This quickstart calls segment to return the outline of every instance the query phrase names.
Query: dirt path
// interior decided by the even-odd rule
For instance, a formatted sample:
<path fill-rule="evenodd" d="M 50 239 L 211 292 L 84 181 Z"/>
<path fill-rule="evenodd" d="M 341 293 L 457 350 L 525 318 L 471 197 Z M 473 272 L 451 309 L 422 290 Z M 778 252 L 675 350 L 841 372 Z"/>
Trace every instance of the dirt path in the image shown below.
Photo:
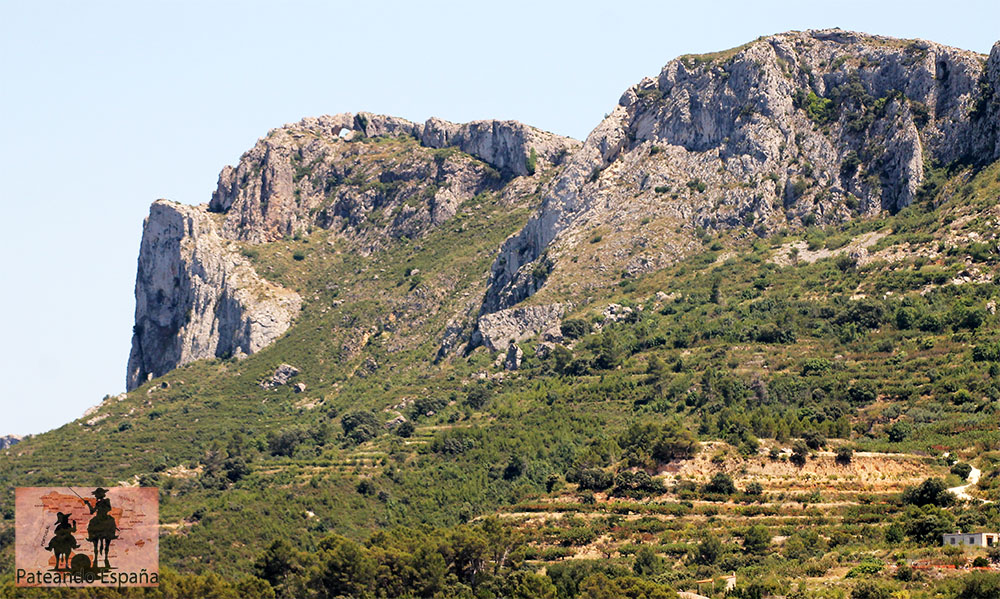
<path fill-rule="evenodd" d="M 968 489 L 974 485 L 977 484 L 981 476 L 981 471 L 977 468 L 973 466 L 967 479 L 967 484 L 947 489 L 960 499 L 970 501 L 982 501 L 986 503 L 991 503 L 990 501 L 982 500 L 974 497 L 968 493 Z"/>

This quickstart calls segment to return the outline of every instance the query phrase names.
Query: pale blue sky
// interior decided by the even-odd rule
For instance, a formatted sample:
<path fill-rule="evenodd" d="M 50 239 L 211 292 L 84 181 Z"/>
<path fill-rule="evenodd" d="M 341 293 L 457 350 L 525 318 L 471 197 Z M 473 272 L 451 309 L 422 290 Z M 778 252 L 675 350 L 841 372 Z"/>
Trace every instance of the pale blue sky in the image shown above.
<path fill-rule="evenodd" d="M 134 306 L 133 287 L 142 220 L 152 200 L 163 197 L 192 204 L 207 202 L 221 167 L 233 163 L 268 129 L 306 116 L 365 110 L 420 120 L 435 116 L 459 122 L 482 118 L 509 118 L 582 139 L 615 104 L 623 90 L 679 54 L 727 49 L 763 35 L 793 29 L 834 27 L 933 40 L 986 53 L 1000 36 L 1000 3 L 990 2 L 506 2 L 502 3 L 446 2 L 62 2 L 0 0 L 0 196 L 4 215 L 0 355 L 0 434 L 41 432 L 75 418 L 104 395 L 123 391 Z"/>

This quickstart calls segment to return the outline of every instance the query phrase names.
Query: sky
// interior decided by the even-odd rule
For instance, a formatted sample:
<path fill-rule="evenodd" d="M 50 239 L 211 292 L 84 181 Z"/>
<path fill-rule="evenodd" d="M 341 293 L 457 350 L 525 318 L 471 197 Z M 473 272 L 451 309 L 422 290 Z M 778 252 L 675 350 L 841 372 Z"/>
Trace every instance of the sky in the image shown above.
<path fill-rule="evenodd" d="M 134 311 L 134 280 L 143 220 L 153 199 L 162 198 L 193 204 L 208 202 L 222 167 L 233 163 L 270 129 L 308 116 L 363 111 L 390 114 L 418 121 L 434 116 L 457 122 L 488 118 L 513 119 L 582 140 L 616 103 L 622 92 L 678 55 L 727 49 L 765 35 L 789 30 L 834 27 L 909 38 L 922 38 L 987 53 L 1000 36 L 1000 3 L 995 1 L 699 2 L 429 2 L 183 1 L 61 2 L 0 0 L 0 202 L 3 218 L 0 307 L 0 435 L 38 433 L 72 421 L 105 396 L 123 391 Z"/>

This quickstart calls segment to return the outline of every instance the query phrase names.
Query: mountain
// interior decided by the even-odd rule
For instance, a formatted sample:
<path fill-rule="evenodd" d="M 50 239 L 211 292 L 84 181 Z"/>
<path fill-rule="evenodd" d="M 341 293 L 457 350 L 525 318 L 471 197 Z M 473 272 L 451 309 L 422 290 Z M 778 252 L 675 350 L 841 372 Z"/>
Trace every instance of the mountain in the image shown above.
<path fill-rule="evenodd" d="M 902 40 L 834 30 L 779 34 L 716 54 L 681 57 L 667 64 L 656 79 L 647 78 L 625 92 L 610 115 L 596 129 L 544 193 L 543 206 L 520 233 L 506 242 L 494 264 L 483 311 L 490 312 L 516 304 L 536 292 L 549 276 L 557 286 L 565 269 L 569 279 L 580 276 L 578 268 L 595 277 L 624 270 L 628 275 L 655 270 L 685 254 L 691 229 L 746 228 L 763 235 L 794 223 L 837 223 L 854 217 L 901 209 L 913 202 L 925 175 L 925 164 L 990 163 L 1000 155 L 997 90 L 1000 86 L 1000 45 L 988 57 L 928 42 Z M 587 254 L 588 234 L 604 227 L 602 246 L 615 248 L 587 267 L 569 267 L 566 260 Z M 678 238 L 669 231 L 678 226 L 689 233 Z M 540 270 L 551 272 L 544 280 L 534 275 Z M 652 237 L 663 240 L 653 248 Z"/>
<path fill-rule="evenodd" d="M 163 201 L 155 202 L 144 224 L 136 285 L 136 315 L 127 378 L 128 390 L 193 360 L 255 353 L 286 331 L 302 305 L 298 294 L 259 278 L 248 258 L 253 248 L 238 249 L 241 241 L 247 246 L 299 237 L 315 229 L 333 231 L 354 250 L 367 256 L 397 239 L 418 239 L 429 230 L 451 220 L 462 203 L 482 193 L 521 194 L 525 191 L 507 188 L 513 177 L 531 175 L 563 160 L 579 143 L 514 122 L 486 121 L 457 125 L 433 118 L 421 126 L 398 118 L 363 113 L 306 119 L 270 132 L 242 157 L 237 167 L 227 167 L 220 173 L 218 188 L 207 206 L 191 207 Z M 350 143 L 367 138 L 385 140 L 379 144 Z"/>
<path fill-rule="evenodd" d="M 734 572 L 733 597 L 972 597 L 1000 586 L 996 573 L 926 567 L 996 557 L 982 549 L 965 554 L 938 546 L 944 532 L 998 530 L 1000 490 L 1000 315 L 1000 247 L 1000 43 L 986 56 L 929 42 L 823 30 L 778 34 L 715 54 L 682 56 L 631 88 L 583 143 L 509 121 L 417 122 L 367 113 L 308 118 L 273 130 L 223 172 L 208 204 L 193 207 L 157 199 L 142 228 L 127 395 L 109 396 L 79 419 L 0 454 L 0 572 L 11 570 L 13 486 L 136 484 L 161 488 L 162 597 L 673 597 L 675 591 L 702 591 L 718 598 Z M 13 594 L 11 575 L 0 574 L 0 595 Z"/>

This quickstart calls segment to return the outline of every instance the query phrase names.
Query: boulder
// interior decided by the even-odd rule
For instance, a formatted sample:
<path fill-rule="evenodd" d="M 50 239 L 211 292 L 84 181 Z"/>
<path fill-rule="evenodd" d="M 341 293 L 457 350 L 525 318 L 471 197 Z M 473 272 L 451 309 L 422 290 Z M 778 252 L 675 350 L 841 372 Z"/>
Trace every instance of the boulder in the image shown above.
<path fill-rule="evenodd" d="M 478 329 L 473 336 L 472 346 L 484 345 L 492 351 L 506 351 L 511 343 L 522 341 L 557 326 L 566 310 L 566 305 L 557 303 L 547 305 L 516 307 L 481 316 L 478 322 Z"/>
<path fill-rule="evenodd" d="M 273 374 L 270 378 L 266 379 L 259 384 L 263 388 L 270 388 L 287 384 L 293 378 L 300 374 L 300 370 L 292 365 L 282 363 L 277 367 Z M 298 383 L 302 385 L 304 390 L 304 384 Z"/>

